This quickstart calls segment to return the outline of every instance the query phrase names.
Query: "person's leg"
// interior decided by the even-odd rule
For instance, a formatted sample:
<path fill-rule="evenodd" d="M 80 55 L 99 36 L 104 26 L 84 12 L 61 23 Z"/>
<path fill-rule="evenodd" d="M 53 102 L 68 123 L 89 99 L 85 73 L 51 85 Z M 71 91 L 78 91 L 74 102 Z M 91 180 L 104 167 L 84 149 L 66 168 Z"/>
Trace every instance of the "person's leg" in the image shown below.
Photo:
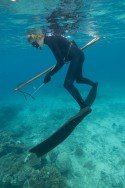
<path fill-rule="evenodd" d="M 76 82 L 80 84 L 85 84 L 89 85 L 93 87 L 97 86 L 97 82 L 94 82 L 87 78 L 83 77 L 76 79 Z"/>
<path fill-rule="evenodd" d="M 81 66 L 79 68 L 76 80 L 76 82 L 82 84 L 86 84 L 92 86 L 92 87 L 89 92 L 89 93 L 86 98 L 85 101 L 85 102 L 87 106 L 91 106 L 93 103 L 96 97 L 97 91 L 98 82 L 96 82 L 96 83 L 92 81 L 87 78 L 84 78 L 82 75 L 82 63 Z"/>
<path fill-rule="evenodd" d="M 77 102 L 79 104 L 80 108 L 83 108 L 87 106 L 81 96 L 79 92 L 75 86 L 74 87 L 74 82 L 76 79 L 78 72 L 79 68 L 78 70 L 79 65 L 78 58 L 75 60 L 75 57 L 74 60 L 70 63 L 68 71 L 65 79 L 64 86 L 72 96 Z"/>
<path fill-rule="evenodd" d="M 76 82 L 80 84 L 85 84 L 89 85 L 93 87 L 97 86 L 97 83 L 94 82 L 87 78 L 83 77 L 82 72 L 82 67 L 83 63 L 81 63 L 81 66 L 79 66 L 78 74 L 77 75 Z"/>

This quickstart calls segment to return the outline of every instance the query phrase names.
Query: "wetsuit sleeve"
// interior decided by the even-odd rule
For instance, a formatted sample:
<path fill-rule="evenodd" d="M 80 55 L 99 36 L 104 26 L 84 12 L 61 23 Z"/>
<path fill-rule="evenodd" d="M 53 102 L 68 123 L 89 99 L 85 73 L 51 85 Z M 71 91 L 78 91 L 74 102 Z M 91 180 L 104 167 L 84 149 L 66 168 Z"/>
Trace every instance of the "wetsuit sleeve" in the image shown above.
<path fill-rule="evenodd" d="M 64 58 L 58 46 L 58 44 L 56 44 L 56 41 L 53 45 L 54 53 L 56 59 L 58 63 L 63 64 L 63 60 Z"/>
<path fill-rule="evenodd" d="M 54 51 L 54 55 L 57 61 L 57 63 L 55 67 L 48 73 L 51 77 L 52 76 L 61 69 L 61 68 L 64 64 L 64 58 L 60 50 L 56 41 L 56 37 L 54 41 L 53 39 L 53 42 L 51 44 Z"/>
<path fill-rule="evenodd" d="M 64 64 L 59 62 L 57 62 L 56 66 L 48 73 L 51 77 L 52 76 L 57 72 L 58 72 L 58 69 L 59 71 Z"/>
<path fill-rule="evenodd" d="M 51 76 L 54 75 L 58 70 L 62 69 L 61 68 L 64 64 L 64 56 L 66 56 L 62 53 L 61 48 L 62 48 L 64 47 L 63 42 L 64 39 L 60 37 L 56 36 L 46 36 L 44 40 L 44 43 L 48 45 L 52 52 L 57 62 L 56 66 L 47 74 Z"/>
<path fill-rule="evenodd" d="M 48 46 L 51 50 L 57 61 L 58 62 L 63 62 L 64 57 L 62 56 L 64 56 L 61 51 L 60 49 L 60 45 L 59 47 L 60 43 L 61 43 L 63 42 L 59 40 L 59 37 L 55 36 L 46 36 L 44 40 L 44 43 L 48 45 Z"/>

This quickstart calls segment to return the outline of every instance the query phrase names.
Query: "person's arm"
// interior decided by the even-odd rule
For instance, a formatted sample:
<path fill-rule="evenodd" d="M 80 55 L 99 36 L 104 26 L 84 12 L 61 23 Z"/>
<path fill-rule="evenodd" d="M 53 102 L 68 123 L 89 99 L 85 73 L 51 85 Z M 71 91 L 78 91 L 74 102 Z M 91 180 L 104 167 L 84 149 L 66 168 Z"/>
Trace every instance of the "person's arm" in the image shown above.
<path fill-rule="evenodd" d="M 48 72 L 44 79 L 44 83 L 48 83 L 51 79 L 51 75 L 52 76 L 60 70 L 64 64 L 64 58 L 58 46 L 57 39 L 56 37 L 52 38 L 51 37 L 51 41 L 50 44 L 49 44 L 52 51 L 57 61 L 57 63 L 53 69 Z"/>
<path fill-rule="evenodd" d="M 47 73 L 44 79 L 44 81 L 45 85 L 47 83 L 51 80 L 51 76 L 52 76 L 59 70 L 60 70 L 63 65 L 62 63 L 57 62 L 57 63 L 54 68 Z"/>
<path fill-rule="evenodd" d="M 47 74 L 51 76 L 52 76 L 61 69 L 64 64 L 60 62 L 57 62 L 57 63 L 53 69 Z"/>
<path fill-rule="evenodd" d="M 54 55 L 57 61 L 57 63 L 55 67 L 48 73 L 51 77 L 52 76 L 61 69 L 64 64 L 64 58 L 58 46 L 57 40 L 58 40 L 55 36 L 52 41 L 51 39 L 51 47 L 52 45 Z"/>

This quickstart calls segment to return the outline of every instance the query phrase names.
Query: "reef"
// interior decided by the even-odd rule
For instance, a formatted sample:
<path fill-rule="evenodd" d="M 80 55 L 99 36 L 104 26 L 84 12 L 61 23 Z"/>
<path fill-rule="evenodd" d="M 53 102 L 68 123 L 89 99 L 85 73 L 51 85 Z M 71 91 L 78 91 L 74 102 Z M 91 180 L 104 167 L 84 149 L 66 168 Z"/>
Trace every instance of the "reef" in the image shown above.
<path fill-rule="evenodd" d="M 66 179 L 59 170 L 57 166 L 50 160 L 54 157 L 51 156 L 56 156 L 57 158 L 57 153 L 56 155 L 51 153 L 50 157 L 37 158 L 35 154 L 31 154 L 27 153 L 28 149 L 20 140 L 16 140 L 12 133 L 5 131 L 1 131 L 0 134 L 0 187 L 5 188 L 35 188 L 65 188 L 69 187 L 67 183 Z"/>
<path fill-rule="evenodd" d="M 10 126 L 10 124 L 14 119 L 15 121 L 15 119 L 18 115 L 21 110 L 22 110 L 22 106 L 20 105 L 16 105 L 10 106 L 12 105 L 8 106 L 10 105 L 6 106 L 0 106 L 0 129 L 2 129 L 8 126 L 9 124 Z"/>

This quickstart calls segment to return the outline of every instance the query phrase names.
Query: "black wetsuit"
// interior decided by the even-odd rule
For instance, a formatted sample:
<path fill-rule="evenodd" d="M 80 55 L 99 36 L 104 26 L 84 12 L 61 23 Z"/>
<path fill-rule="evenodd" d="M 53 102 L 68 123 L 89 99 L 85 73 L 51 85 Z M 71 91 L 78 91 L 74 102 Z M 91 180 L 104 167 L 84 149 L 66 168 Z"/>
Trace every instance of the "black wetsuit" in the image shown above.
<path fill-rule="evenodd" d="M 57 63 L 53 70 L 52 70 L 47 74 L 50 76 L 54 75 L 65 63 L 65 62 L 70 61 L 70 63 L 67 74 L 65 79 L 64 86 L 69 92 L 77 102 L 80 106 L 80 108 L 82 108 L 86 106 L 86 105 L 79 92 L 75 86 L 74 85 L 74 81 L 76 81 L 78 83 L 82 83 L 94 86 L 94 82 L 86 78 L 83 78 L 82 73 L 82 68 L 84 60 L 84 53 L 79 49 L 75 43 L 72 43 L 69 41 L 65 38 L 61 36 L 45 36 L 44 43 L 49 46 L 49 47 L 53 53 L 57 61 Z"/>

